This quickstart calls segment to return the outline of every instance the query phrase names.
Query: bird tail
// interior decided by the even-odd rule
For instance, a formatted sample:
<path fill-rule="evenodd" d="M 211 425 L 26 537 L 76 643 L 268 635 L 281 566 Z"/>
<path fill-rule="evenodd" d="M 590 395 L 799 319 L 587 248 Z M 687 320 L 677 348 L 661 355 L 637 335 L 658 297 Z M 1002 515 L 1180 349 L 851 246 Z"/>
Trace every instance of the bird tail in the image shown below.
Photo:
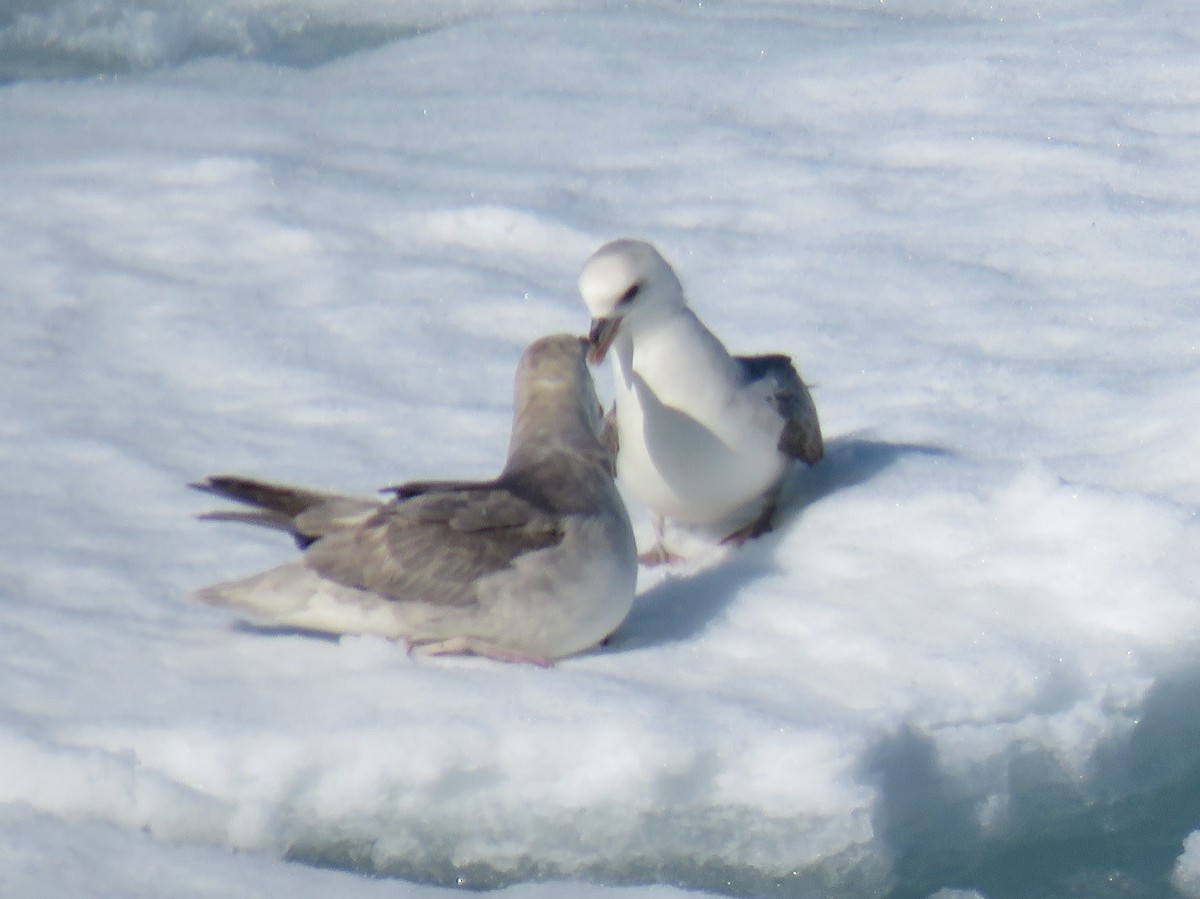
<path fill-rule="evenodd" d="M 281 530 L 292 535 L 302 549 L 329 532 L 362 523 L 383 506 L 379 501 L 267 482 L 239 476 L 217 475 L 189 485 L 195 489 L 253 507 L 247 510 L 237 509 L 217 510 L 200 514 L 200 520 L 233 521 Z"/>
<path fill-rule="evenodd" d="M 243 618 L 263 625 L 334 634 L 351 633 L 379 633 L 389 636 L 397 636 L 393 616 L 395 603 L 327 578 L 301 561 L 296 561 L 245 578 L 215 584 L 195 591 L 192 598 L 206 604 L 231 610 Z"/>
<path fill-rule="evenodd" d="M 294 562 L 242 579 L 218 583 L 195 591 L 192 595 L 193 599 L 209 605 L 225 608 L 239 613 L 243 618 L 269 625 L 289 625 L 303 620 L 319 588 L 319 578 L 300 562 Z"/>

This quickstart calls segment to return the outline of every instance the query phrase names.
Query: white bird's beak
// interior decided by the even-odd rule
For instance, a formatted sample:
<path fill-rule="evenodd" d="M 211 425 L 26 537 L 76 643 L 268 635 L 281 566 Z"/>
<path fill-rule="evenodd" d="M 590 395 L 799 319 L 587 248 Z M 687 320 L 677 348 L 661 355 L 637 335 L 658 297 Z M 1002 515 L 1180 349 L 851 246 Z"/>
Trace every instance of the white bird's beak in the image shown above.
<path fill-rule="evenodd" d="M 588 337 L 589 346 L 588 361 L 594 365 L 601 363 L 605 357 L 619 329 L 621 321 L 619 317 L 595 319 L 592 321 Z"/>

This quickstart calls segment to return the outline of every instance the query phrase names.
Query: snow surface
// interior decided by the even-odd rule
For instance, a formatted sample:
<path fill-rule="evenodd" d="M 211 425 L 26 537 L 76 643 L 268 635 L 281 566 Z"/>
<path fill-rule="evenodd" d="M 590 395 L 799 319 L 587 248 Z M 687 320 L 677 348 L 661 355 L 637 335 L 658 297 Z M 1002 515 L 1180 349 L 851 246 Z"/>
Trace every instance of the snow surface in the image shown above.
<path fill-rule="evenodd" d="M 0 475 L 0 895 L 30 897 L 430 896 L 443 886 L 501 887 L 503 897 L 683 895 L 963 897 L 1199 895 L 1200 759 L 1200 316 L 1200 23 L 1188 1 L 1108 2 L 537 3 L 79 1 L 6 4 L 0 15 Z M 190 589 L 289 559 L 294 549 L 272 535 L 192 520 L 208 503 L 183 485 L 208 473 L 232 471 L 363 493 L 407 478 L 490 476 L 506 450 L 512 370 L 523 346 L 541 334 L 587 326 L 573 286 L 580 264 L 600 241 L 626 233 L 652 238 L 679 270 L 697 309 L 735 351 L 789 351 L 816 388 L 829 456 L 789 484 L 787 521 L 779 532 L 731 555 L 695 541 L 692 563 L 643 575 L 639 602 L 611 646 L 544 671 L 473 660 L 424 661 L 378 638 L 326 639 L 250 628 L 186 600 Z"/>
<path fill-rule="evenodd" d="M 1187 836 L 1184 845 L 1184 852 L 1177 861 L 1173 877 L 1173 881 L 1180 894 L 1188 899 L 1193 899 L 1200 896 L 1200 829 Z"/>

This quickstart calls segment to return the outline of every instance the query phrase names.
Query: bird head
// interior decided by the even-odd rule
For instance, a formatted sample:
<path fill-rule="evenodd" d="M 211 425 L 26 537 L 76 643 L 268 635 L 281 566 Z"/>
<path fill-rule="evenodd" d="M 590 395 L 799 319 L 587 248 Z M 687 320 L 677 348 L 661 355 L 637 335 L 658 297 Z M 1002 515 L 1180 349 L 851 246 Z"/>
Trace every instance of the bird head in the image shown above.
<path fill-rule="evenodd" d="M 640 319 L 684 303 L 681 285 L 671 267 L 651 244 L 641 240 L 622 238 L 603 244 L 585 263 L 578 282 L 580 294 L 592 317 L 589 339 L 588 361 L 596 365 L 603 360 L 620 330 L 633 326 Z"/>

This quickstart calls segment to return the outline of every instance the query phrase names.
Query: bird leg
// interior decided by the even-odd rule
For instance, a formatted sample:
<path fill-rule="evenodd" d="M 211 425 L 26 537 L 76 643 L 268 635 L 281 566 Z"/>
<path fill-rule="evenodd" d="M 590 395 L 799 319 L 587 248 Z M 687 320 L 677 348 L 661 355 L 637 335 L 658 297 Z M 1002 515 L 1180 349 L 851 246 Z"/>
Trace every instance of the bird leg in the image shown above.
<path fill-rule="evenodd" d="M 480 639 L 471 637 L 456 637 L 444 640 L 424 642 L 410 642 L 408 647 L 410 655 L 436 656 L 449 655 L 472 655 L 506 663 L 530 664 L 544 668 L 552 667 L 554 663 L 551 659 L 504 648 Z"/>
<path fill-rule="evenodd" d="M 638 555 L 639 564 L 649 568 L 664 564 L 673 564 L 684 561 L 685 557 L 670 551 L 660 543 L 656 543 L 652 548 Z"/>
<path fill-rule="evenodd" d="M 639 555 L 638 560 L 641 565 L 648 567 L 655 567 L 662 564 L 672 564 L 683 561 L 684 557 L 670 551 L 665 545 L 665 516 L 654 515 L 653 518 L 656 540 L 652 547 Z"/>

